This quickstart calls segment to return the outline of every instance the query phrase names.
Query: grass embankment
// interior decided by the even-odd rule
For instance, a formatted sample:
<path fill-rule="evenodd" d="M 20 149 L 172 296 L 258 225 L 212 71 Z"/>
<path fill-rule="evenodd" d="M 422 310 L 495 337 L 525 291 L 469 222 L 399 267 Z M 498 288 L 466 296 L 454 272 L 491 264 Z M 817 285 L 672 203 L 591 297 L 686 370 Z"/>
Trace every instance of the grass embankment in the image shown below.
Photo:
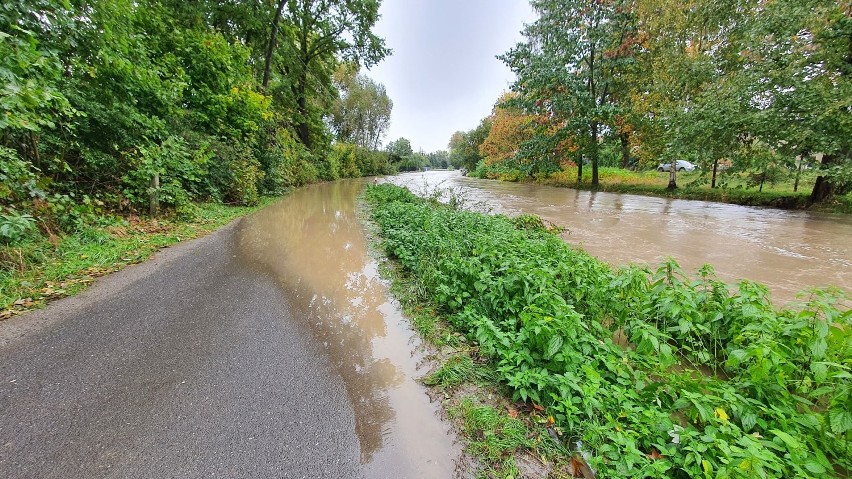
<path fill-rule="evenodd" d="M 548 176 L 526 177 L 518 172 L 486 173 L 485 177 L 506 181 L 534 181 L 541 184 L 587 190 L 634 194 L 671 198 L 710 201 L 751 206 L 759 206 L 789 209 L 811 209 L 828 212 L 852 213 L 852 196 L 847 195 L 830 200 L 824 203 L 814 204 L 810 202 L 810 192 L 814 186 L 815 176 L 811 171 L 804 174 L 796 192 L 793 180 L 786 180 L 775 183 L 766 183 L 761 191 L 758 185 L 750 183 L 751 177 L 745 173 L 721 171 L 717 177 L 718 188 L 711 188 L 708 172 L 677 172 L 678 189 L 672 190 L 667 189 L 669 176 L 668 172 L 646 171 L 634 171 L 618 168 L 599 168 L 599 185 L 591 186 L 591 168 L 587 166 L 584 170 L 583 182 L 578 184 L 576 177 L 576 168 L 569 168 Z"/>
<path fill-rule="evenodd" d="M 48 301 L 75 294 L 86 288 L 97 277 L 119 270 L 128 265 L 145 261 L 155 252 L 162 248 L 184 240 L 196 238 L 212 231 L 240 216 L 253 212 L 276 200 L 268 197 L 262 199 L 259 205 L 250 207 L 230 206 L 214 203 L 195 205 L 191 219 L 182 219 L 177 217 L 154 219 L 131 217 L 115 225 L 102 228 L 87 228 L 75 234 L 35 240 L 16 246 L 0 246 L 0 320 L 43 305 Z"/>
<path fill-rule="evenodd" d="M 367 198 L 386 253 L 399 265 L 394 290 L 414 313 L 414 325 L 445 352 L 446 362 L 425 380 L 454 398 L 470 384 L 497 384 L 512 397 L 490 405 L 474 396 L 451 401 L 450 410 L 470 439 L 469 451 L 478 456 L 487 477 L 517 477 L 520 457 L 534 457 L 547 464 L 549 477 L 588 476 L 587 465 L 605 478 L 831 478 L 848 476 L 852 462 L 852 316 L 840 293 L 812 292 L 799 309 L 778 311 L 772 308 L 765 286 L 743 281 L 734 293 L 705 267 L 693 282 L 672 262 L 655 271 L 632 266 L 617 270 L 569 246 L 530 217 L 517 219 L 460 211 L 420 198 L 397 186 L 381 185 L 367 190 Z"/>

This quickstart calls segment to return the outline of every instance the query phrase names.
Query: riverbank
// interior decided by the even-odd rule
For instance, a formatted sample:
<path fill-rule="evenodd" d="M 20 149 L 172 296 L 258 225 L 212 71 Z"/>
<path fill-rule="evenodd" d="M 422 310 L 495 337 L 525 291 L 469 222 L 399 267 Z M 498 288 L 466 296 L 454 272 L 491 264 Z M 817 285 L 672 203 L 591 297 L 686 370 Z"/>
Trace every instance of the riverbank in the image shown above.
<path fill-rule="evenodd" d="M 815 178 L 812 173 L 805 174 L 795 191 L 791 180 L 771 184 L 766 182 L 761 191 L 759 185 L 750 183 L 750 176 L 740 173 L 720 173 L 717 181 L 721 186 L 711 189 L 708 174 L 704 172 L 678 172 L 678 189 L 668 190 L 668 174 L 654 171 L 634 171 L 617 168 L 600 168 L 598 186 L 591 185 L 591 168 L 584 170 L 583 183 L 577 183 L 575 167 L 546 176 L 531 177 L 515 172 L 498 172 L 480 171 L 481 178 L 518 182 L 525 182 L 583 190 L 643 195 L 663 198 L 697 200 L 749 206 L 768 207 L 791 210 L 806 210 L 830 213 L 852 214 L 852 195 L 839 196 L 822 203 L 811 203 L 810 194 Z"/>
<path fill-rule="evenodd" d="M 235 219 L 253 212 L 275 201 L 277 197 L 263 197 L 257 206 L 230 206 L 217 203 L 196 204 L 189 218 L 176 216 L 161 218 L 127 217 L 113 225 L 98 229 L 88 228 L 73 234 L 49 238 L 43 237 L 15 246 L 0 246 L 0 320 L 40 307 L 52 300 L 76 294 L 90 285 L 96 278 L 148 259 L 158 250 L 178 242 L 199 237 L 215 230 Z"/>
<path fill-rule="evenodd" d="M 367 195 L 382 236 L 384 249 L 400 268 L 395 288 L 416 292 L 405 301 L 413 304 L 415 324 L 445 352 L 445 361 L 427 381 L 465 396 L 471 384 L 494 383 L 511 397 L 484 405 L 475 397 L 465 397 L 451 408 L 470 437 L 469 451 L 481 459 L 494 477 L 515 474 L 520 458 L 545 451 L 540 460 L 564 475 L 586 478 L 585 465 L 597 471 L 599 477 L 749 477 L 759 473 L 767 477 L 841 477 L 849 471 L 848 446 L 852 420 L 847 411 L 852 392 L 844 365 L 850 363 L 848 345 L 852 315 L 830 294 L 812 294 L 806 304 L 777 312 L 771 305 L 764 287 L 746 281 L 733 293 L 705 267 L 698 281 L 691 281 L 672 261 L 653 271 L 638 267 L 615 269 L 565 244 L 559 237 L 530 222 L 461 211 L 418 198 L 395 186 L 384 185 L 369 189 Z M 500 434 L 505 429 L 513 432 L 518 418 L 533 430 L 528 434 Z M 504 436 L 526 440 L 499 441 Z M 564 451 L 554 459 L 549 450 Z"/>

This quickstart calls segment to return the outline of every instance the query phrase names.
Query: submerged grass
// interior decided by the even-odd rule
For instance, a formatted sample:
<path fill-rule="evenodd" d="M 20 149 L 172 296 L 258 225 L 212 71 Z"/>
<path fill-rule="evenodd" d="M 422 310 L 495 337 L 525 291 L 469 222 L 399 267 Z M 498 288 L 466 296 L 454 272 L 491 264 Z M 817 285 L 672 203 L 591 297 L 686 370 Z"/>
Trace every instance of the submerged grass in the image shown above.
<path fill-rule="evenodd" d="M 591 186 L 591 168 L 584 168 L 583 182 L 577 184 L 576 167 L 564 169 L 547 176 L 529 177 L 517 172 L 490 173 L 484 171 L 485 177 L 507 181 L 534 181 L 541 184 L 584 190 L 645 195 L 667 198 L 709 201 L 750 206 L 760 206 L 787 209 L 807 209 L 839 213 L 852 213 L 852 194 L 836 197 L 823 203 L 813 204 L 809 201 L 816 175 L 809 171 L 801 179 L 798 190 L 794 192 L 794 182 L 789 179 L 775 183 L 766 183 L 762 189 L 751 181 L 752 175 L 740 172 L 721 171 L 717 178 L 718 188 L 711 188 L 709 173 L 704 171 L 678 172 L 678 189 L 668 190 L 668 173 L 655 171 L 635 171 L 618 168 L 602 167 L 599 171 L 599 185 Z"/>
<path fill-rule="evenodd" d="M 454 210 L 435 201 L 421 200 L 400 187 L 385 185 L 369 188 L 366 194 L 388 255 L 396 261 L 394 291 L 403 293 L 402 305 L 415 312 L 414 325 L 445 351 L 445 362 L 426 381 L 443 390 L 470 443 L 468 450 L 481 460 L 485 477 L 519 477 L 518 459 L 526 452 L 549 466 L 532 477 L 588 477 L 592 470 L 606 478 L 663 478 L 848 477 L 852 428 L 852 319 L 843 291 L 813 291 L 797 309 L 775 311 L 763 286 L 745 281 L 734 292 L 713 277 L 712 268 L 704 267 L 694 282 L 671 261 L 655 271 L 634 267 L 615 270 L 585 253 L 573 249 L 535 222 Z M 479 397 L 504 392 L 511 397 L 480 404 L 525 425 L 523 439 L 498 427 L 495 434 L 515 437 L 504 450 L 476 430 L 488 425 L 458 393 L 481 380 L 475 373 L 480 367 L 498 378 L 491 387 L 479 387 Z M 617 333 L 629 340 L 629 348 L 612 340 Z"/>
<path fill-rule="evenodd" d="M 48 301 L 75 294 L 86 288 L 98 277 L 119 270 L 128 265 L 144 261 L 161 248 L 206 234 L 241 216 L 248 214 L 273 202 L 276 198 L 264 198 L 259 205 L 251 207 L 231 206 L 214 203 L 197 205 L 190 219 L 173 218 L 155 219 L 131 218 L 120 225 L 103 228 L 87 228 L 72 235 L 50 238 L 43 238 L 20 245 L 0 247 L 0 321 L 30 309 L 41 307 Z"/>

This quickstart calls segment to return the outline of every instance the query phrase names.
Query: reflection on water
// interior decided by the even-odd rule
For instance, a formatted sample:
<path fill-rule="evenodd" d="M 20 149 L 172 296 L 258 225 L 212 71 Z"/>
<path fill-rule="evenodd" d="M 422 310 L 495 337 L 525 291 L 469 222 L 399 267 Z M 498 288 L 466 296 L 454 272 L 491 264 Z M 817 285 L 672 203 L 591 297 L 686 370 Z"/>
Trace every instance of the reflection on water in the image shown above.
<path fill-rule="evenodd" d="M 273 276 L 281 283 L 284 294 L 326 351 L 345 384 L 349 399 L 355 411 L 356 433 L 361 445 L 361 459 L 368 477 L 433 477 L 451 477 L 455 451 L 445 425 L 438 419 L 435 409 L 422 389 L 413 379 L 416 373 L 416 360 L 411 353 L 413 338 L 397 308 L 388 302 L 386 289 L 379 276 L 376 262 L 368 256 L 365 238 L 355 212 L 356 196 L 363 186 L 363 181 L 341 181 L 299 189 L 275 205 L 266 208 L 241 222 L 238 237 L 239 257 L 247 264 Z"/>
<path fill-rule="evenodd" d="M 729 282 L 748 279 L 766 283 L 778 304 L 793 300 L 797 292 L 812 287 L 836 286 L 852 291 L 852 218 L 841 216 L 713 203 L 598 192 L 466 178 L 455 172 L 438 171 L 434 172 L 396 175 L 390 181 L 412 187 L 416 193 L 439 187 L 460 191 L 469 203 L 487 205 L 492 211 L 509 214 L 531 213 L 570 229 L 563 236 L 567 241 L 614 265 L 632 262 L 656 264 L 669 255 L 691 273 L 706 263 L 713 264 L 720 278 Z"/>

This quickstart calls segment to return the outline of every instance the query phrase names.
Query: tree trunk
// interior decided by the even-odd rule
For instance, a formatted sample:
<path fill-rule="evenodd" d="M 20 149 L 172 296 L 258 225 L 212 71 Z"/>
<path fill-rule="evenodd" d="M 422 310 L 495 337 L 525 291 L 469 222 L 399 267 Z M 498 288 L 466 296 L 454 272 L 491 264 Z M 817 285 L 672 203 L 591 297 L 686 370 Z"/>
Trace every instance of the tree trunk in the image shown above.
<path fill-rule="evenodd" d="M 577 167 L 577 185 L 582 184 L 583 164 L 584 159 L 584 155 L 581 155 L 578 162 Z"/>
<path fill-rule="evenodd" d="M 592 173 L 591 186 L 598 186 L 599 182 L 598 159 L 599 155 L 597 138 L 598 134 L 598 124 L 596 121 L 592 121 L 590 125 L 590 157 L 592 165 Z"/>
<path fill-rule="evenodd" d="M 307 81 L 307 72 L 305 68 L 300 76 L 298 82 L 298 96 L 297 100 L 298 112 L 298 117 L 295 126 L 300 140 L 307 149 L 310 150 L 311 146 L 310 134 L 308 120 L 307 95 L 306 85 Z"/>
<path fill-rule="evenodd" d="M 716 184 L 718 165 L 718 159 L 715 159 L 713 165 L 711 184 L 711 189 L 715 189 L 716 188 Z"/>
<path fill-rule="evenodd" d="M 38 140 L 35 133 L 32 131 L 28 132 L 29 145 L 29 149 L 31 149 L 31 161 L 35 167 L 41 169 L 42 166 L 40 156 L 38 144 Z"/>
<path fill-rule="evenodd" d="M 629 137 L 629 133 L 625 132 L 620 133 L 621 154 L 622 152 L 621 168 L 627 169 L 630 165 L 630 158 Z"/>
<path fill-rule="evenodd" d="M 672 191 L 677 189 L 676 174 L 677 160 L 673 158 L 670 169 L 669 181 L 667 189 Z"/>
<path fill-rule="evenodd" d="M 287 0 L 279 0 L 272 23 L 270 36 L 265 58 L 264 72 L 262 82 L 262 89 L 266 91 L 270 79 L 272 60 L 273 54 L 276 46 L 280 19 Z"/>
<path fill-rule="evenodd" d="M 800 153 L 796 174 L 794 182 L 794 192 L 797 192 L 804 163 L 806 157 L 810 155 L 809 151 L 805 150 Z"/>
<path fill-rule="evenodd" d="M 821 202 L 832 196 L 833 192 L 833 185 L 828 177 L 824 175 L 817 176 L 817 178 L 809 200 L 814 203 Z M 824 155 L 822 161 L 822 165 L 830 165 L 836 161 L 836 157 L 833 155 Z"/>

